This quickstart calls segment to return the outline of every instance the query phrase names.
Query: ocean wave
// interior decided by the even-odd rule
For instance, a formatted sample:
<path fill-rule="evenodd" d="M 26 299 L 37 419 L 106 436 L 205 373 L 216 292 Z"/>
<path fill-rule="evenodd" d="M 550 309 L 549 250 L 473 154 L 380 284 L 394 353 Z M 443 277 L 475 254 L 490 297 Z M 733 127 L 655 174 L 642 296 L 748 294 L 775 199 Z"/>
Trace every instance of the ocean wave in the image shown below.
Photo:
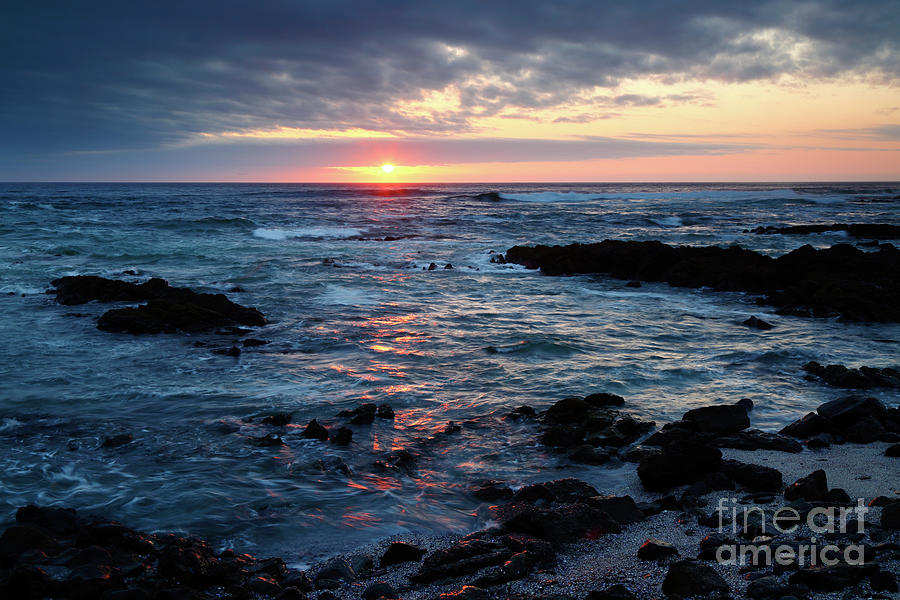
<path fill-rule="evenodd" d="M 325 291 L 318 299 L 325 304 L 332 305 L 356 306 L 365 305 L 375 305 L 380 304 L 380 300 L 377 294 L 360 289 L 347 287 L 334 284 L 328 284 Z"/>
<path fill-rule="evenodd" d="M 559 202 L 573 202 L 595 200 L 601 199 L 601 196 L 595 193 L 567 192 L 538 192 L 516 193 L 500 192 L 499 197 L 505 200 L 548 203 Z"/>
<path fill-rule="evenodd" d="M 322 239 L 326 238 L 337 239 L 343 239 L 355 237 L 362 234 L 364 230 L 348 227 L 313 226 L 309 227 L 289 228 L 285 229 L 279 228 L 258 228 L 253 231 L 253 236 L 264 239 L 270 240 L 281 241 L 292 238 Z"/>
<path fill-rule="evenodd" d="M 498 346 L 489 346 L 484 349 L 489 354 L 502 354 L 551 357 L 565 357 L 582 352 L 581 349 L 571 344 L 552 341 L 542 341 L 521 341 L 514 344 Z"/>

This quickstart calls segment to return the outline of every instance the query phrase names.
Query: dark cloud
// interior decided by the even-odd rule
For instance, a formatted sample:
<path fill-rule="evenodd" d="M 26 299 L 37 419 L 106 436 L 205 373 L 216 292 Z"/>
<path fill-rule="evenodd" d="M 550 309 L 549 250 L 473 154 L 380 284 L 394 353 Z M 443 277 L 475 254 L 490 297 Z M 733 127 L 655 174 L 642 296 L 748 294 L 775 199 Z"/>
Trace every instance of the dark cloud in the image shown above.
<path fill-rule="evenodd" d="M 887 124 L 874 127 L 855 129 L 827 129 L 821 131 L 827 135 L 844 139 L 855 139 L 853 140 L 865 139 L 879 141 L 900 141 L 900 124 Z"/>
<path fill-rule="evenodd" d="M 498 3 L 469 0 L 434 2 L 419 0 L 383 2 L 357 0 L 244 2 L 225 0 L 95 2 L 87 0 L 6 3 L 0 25 L 0 134 L 6 152 L 126 149 L 180 142 L 195 133 L 275 127 L 330 128 L 354 127 L 405 131 L 417 135 L 444 135 L 470 131 L 472 116 L 568 105 L 575 94 L 637 76 L 660 75 L 679 81 L 710 78 L 738 82 L 787 74 L 825 77 L 863 70 L 891 80 L 900 76 L 900 5 L 894 0 L 849 3 L 837 0 L 781 1 L 736 3 L 702 0 L 620 3 L 532 0 Z M 460 110 L 413 116 L 390 110 L 397 100 L 452 85 L 460 87 Z M 616 104 L 649 105 L 664 101 L 658 97 L 612 96 Z"/>

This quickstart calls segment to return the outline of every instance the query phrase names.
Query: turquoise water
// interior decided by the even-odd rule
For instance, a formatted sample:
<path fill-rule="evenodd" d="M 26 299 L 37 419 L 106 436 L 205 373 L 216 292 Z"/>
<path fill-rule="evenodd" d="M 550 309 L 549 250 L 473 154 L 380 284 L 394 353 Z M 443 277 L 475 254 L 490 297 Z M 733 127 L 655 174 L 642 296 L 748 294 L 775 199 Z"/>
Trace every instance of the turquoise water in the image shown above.
<path fill-rule="evenodd" d="M 808 243 L 819 246 L 856 241 L 837 233 L 808 236 L 754 235 L 742 231 L 760 225 L 847 222 L 900 222 L 898 184 L 711 185 L 387 186 L 140 184 L 0 184 L 0 513 L 5 520 L 23 503 L 59 504 L 104 513 L 140 528 L 187 531 L 258 554 L 277 554 L 301 563 L 322 554 L 394 533 L 464 531 L 484 524 L 488 511 L 465 492 L 471 482 L 489 477 L 518 483 L 575 474 L 610 492 L 621 490 L 628 465 L 574 467 L 537 445 L 533 427 L 501 418 L 512 407 L 526 403 L 542 409 L 561 397 L 609 390 L 626 397 L 628 411 L 663 424 L 689 408 L 721 400 L 754 399 L 753 426 L 772 430 L 842 392 L 805 380 L 799 366 L 808 361 L 897 366 L 900 325 L 849 324 L 776 315 L 747 296 L 649 284 L 637 289 L 601 277 L 545 277 L 517 266 L 493 264 L 490 257 L 516 244 L 656 238 L 674 244 L 738 244 L 775 255 Z M 56 276 L 90 274 L 139 281 L 155 275 L 198 290 L 226 292 L 232 300 L 262 309 L 271 323 L 252 335 L 271 342 L 230 359 L 211 350 L 232 345 L 233 337 L 201 335 L 132 336 L 97 331 L 94 320 L 108 305 L 59 306 L 45 291 Z M 398 418 L 354 428 L 354 443 L 347 449 L 300 438 L 301 427 L 314 417 L 329 426 L 341 422 L 335 415 L 362 402 L 390 403 Z M 419 455 L 416 473 L 377 472 L 372 464 L 400 447 Z M 290 411 L 296 424 L 283 431 L 259 423 L 261 415 Z M 122 432 L 134 434 L 135 443 L 115 449 L 97 449 L 104 436 Z M 287 445 L 281 448 L 257 448 L 247 438 L 280 431 Z M 754 313 L 777 327 L 764 333 L 738 325 Z M 463 426 L 457 434 L 442 433 L 450 419 Z M 886 402 L 897 405 L 896 393 L 880 392 Z M 333 465 L 339 459 L 352 470 L 349 476 Z M 497 191 L 500 201 L 477 195 Z"/>

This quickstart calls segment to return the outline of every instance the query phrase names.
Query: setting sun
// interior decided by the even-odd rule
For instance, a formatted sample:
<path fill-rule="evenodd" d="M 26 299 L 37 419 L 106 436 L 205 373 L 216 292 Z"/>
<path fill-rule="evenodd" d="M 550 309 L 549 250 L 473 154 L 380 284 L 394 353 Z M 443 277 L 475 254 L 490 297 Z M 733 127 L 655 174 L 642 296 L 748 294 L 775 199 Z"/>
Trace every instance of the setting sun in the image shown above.
<path fill-rule="evenodd" d="M 390 173 L 394 171 L 394 165 L 390 164 L 382 164 L 381 169 L 386 173 Z"/>

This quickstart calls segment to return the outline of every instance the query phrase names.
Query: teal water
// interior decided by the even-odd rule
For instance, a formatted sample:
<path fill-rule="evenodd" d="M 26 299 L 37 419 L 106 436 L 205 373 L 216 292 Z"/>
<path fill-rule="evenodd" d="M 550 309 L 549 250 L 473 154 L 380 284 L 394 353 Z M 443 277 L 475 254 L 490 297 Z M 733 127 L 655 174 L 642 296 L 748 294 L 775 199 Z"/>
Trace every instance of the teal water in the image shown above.
<path fill-rule="evenodd" d="M 746 295 L 671 288 L 661 283 L 627 289 L 625 282 L 589 276 L 556 278 L 489 260 L 514 244 L 637 239 L 683 244 L 738 244 L 775 255 L 808 243 L 821 247 L 854 240 L 837 233 L 808 236 L 760 236 L 742 231 L 760 225 L 847 222 L 900 222 L 898 184 L 709 185 L 387 186 L 140 184 L 0 184 L 0 519 L 27 503 L 59 504 L 102 513 L 143 529 L 187 531 L 252 553 L 281 555 L 298 562 L 393 533 L 464 531 L 484 524 L 488 511 L 464 492 L 471 482 L 489 477 L 520 483 L 575 474 L 612 493 L 623 488 L 627 465 L 574 468 L 537 445 L 534 428 L 502 419 L 509 408 L 526 403 L 542 409 L 561 397 L 606 391 L 622 394 L 631 413 L 663 423 L 698 405 L 747 397 L 754 400 L 753 425 L 772 430 L 843 392 L 804 379 L 799 366 L 809 360 L 888 367 L 900 363 L 900 325 L 854 324 L 776 315 Z M 262 309 L 271 323 L 252 335 L 271 342 L 230 359 L 211 350 L 232 345 L 229 336 L 169 335 L 138 337 L 100 332 L 93 321 L 108 305 L 59 306 L 45 292 L 54 277 L 93 274 L 138 281 L 155 275 L 198 290 L 226 292 L 234 301 Z M 347 450 L 299 437 L 310 418 L 335 425 L 337 411 L 368 401 L 393 405 L 397 419 L 354 428 L 354 442 Z M 247 438 L 279 431 L 258 421 L 275 410 L 294 413 L 283 448 L 259 448 Z M 416 474 L 378 473 L 372 464 L 400 447 L 419 455 Z M 97 449 L 105 435 L 131 432 L 136 442 L 117 449 Z M 777 327 L 764 333 L 738 325 L 754 313 Z M 458 434 L 441 433 L 450 419 L 463 426 Z M 896 393 L 879 392 L 884 402 L 897 405 Z M 349 476 L 333 465 L 340 459 L 352 470 Z M 500 201 L 477 196 L 500 191 Z"/>

